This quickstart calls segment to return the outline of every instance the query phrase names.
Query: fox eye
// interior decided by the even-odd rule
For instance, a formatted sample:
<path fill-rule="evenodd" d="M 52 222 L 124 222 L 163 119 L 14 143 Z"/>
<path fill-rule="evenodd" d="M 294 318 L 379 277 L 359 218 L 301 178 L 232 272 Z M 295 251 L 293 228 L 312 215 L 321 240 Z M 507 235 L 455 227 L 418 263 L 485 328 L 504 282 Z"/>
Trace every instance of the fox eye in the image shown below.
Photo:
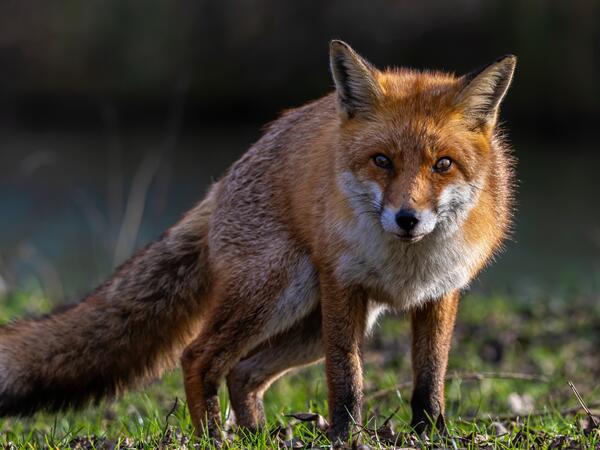
<path fill-rule="evenodd" d="M 441 158 L 436 162 L 434 166 L 434 170 L 439 173 L 442 173 L 448 171 L 452 165 L 452 161 L 451 159 L 447 157 L 442 157 L 444 158 Z"/>
<path fill-rule="evenodd" d="M 372 159 L 375 165 L 380 168 L 387 170 L 389 170 L 393 169 L 393 164 L 391 160 L 386 156 L 382 154 L 378 154 L 374 156 L 373 155 Z"/>

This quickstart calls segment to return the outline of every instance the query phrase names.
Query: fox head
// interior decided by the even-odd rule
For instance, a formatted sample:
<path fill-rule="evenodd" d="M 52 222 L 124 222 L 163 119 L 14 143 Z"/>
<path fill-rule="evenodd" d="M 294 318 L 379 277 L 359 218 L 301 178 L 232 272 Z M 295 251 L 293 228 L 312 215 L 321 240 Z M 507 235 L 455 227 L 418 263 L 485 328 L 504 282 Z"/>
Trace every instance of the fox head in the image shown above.
<path fill-rule="evenodd" d="M 407 242 L 417 242 L 434 231 L 450 231 L 458 228 L 482 195 L 496 189 L 490 176 L 495 171 L 502 171 L 500 158 L 495 153 L 496 128 L 499 106 L 511 82 L 516 62 L 514 55 L 506 56 L 476 72 L 460 77 L 448 74 L 400 69 L 378 70 L 341 41 L 332 41 L 330 47 L 330 62 L 337 93 L 339 120 L 339 151 L 337 164 L 340 169 L 342 188 L 357 213 L 375 216 L 384 230 Z"/>

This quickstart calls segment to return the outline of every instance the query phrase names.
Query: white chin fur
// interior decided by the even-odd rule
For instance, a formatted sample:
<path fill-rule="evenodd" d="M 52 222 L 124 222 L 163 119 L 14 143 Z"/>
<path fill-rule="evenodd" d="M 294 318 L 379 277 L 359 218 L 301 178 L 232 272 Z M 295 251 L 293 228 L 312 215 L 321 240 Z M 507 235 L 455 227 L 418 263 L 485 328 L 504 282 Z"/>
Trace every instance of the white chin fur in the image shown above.
<path fill-rule="evenodd" d="M 446 187 L 442 192 L 438 199 L 438 219 L 441 226 L 446 232 L 455 232 L 462 224 L 466 219 L 470 211 L 475 204 L 479 194 L 479 188 L 474 184 L 460 183 L 456 183 Z"/>
<path fill-rule="evenodd" d="M 385 207 L 381 215 L 380 220 L 382 227 L 386 232 L 391 233 L 396 233 L 399 231 L 398 226 L 396 222 L 396 213 L 390 208 Z"/>
<path fill-rule="evenodd" d="M 481 258 L 483 248 L 475 248 L 467 244 L 460 232 L 460 227 L 477 198 L 478 188 L 465 184 L 458 184 L 447 187 L 439 198 L 437 225 L 430 234 L 417 243 L 405 245 L 392 234 L 398 231 L 395 219 L 395 211 L 386 208 L 381 213 L 379 220 L 371 214 L 361 214 L 367 203 L 364 194 L 369 194 L 371 202 L 380 199 L 381 195 L 373 187 L 362 184 L 349 172 L 344 172 L 338 180 L 340 186 L 348 195 L 352 207 L 356 212 L 354 220 L 339 227 L 343 239 L 349 244 L 348 250 L 339 257 L 336 269 L 337 274 L 349 283 L 358 283 L 367 289 L 374 300 L 401 309 L 408 309 L 433 299 L 437 299 L 454 290 L 464 288 L 469 282 Z"/>

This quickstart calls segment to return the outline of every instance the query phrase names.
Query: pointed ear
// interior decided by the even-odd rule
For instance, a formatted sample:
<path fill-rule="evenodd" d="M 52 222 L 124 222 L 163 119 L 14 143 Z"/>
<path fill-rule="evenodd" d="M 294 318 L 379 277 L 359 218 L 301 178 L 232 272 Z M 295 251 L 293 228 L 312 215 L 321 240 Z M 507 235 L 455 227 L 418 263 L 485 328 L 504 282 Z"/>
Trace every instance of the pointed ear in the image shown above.
<path fill-rule="evenodd" d="M 499 107 L 510 85 L 516 65 L 516 56 L 508 55 L 478 71 L 468 74 L 463 77 L 464 86 L 457 97 L 458 104 L 471 128 L 474 129 L 486 126 L 492 127 L 496 124 Z"/>
<path fill-rule="evenodd" d="M 361 115 L 369 115 L 378 99 L 382 96 L 382 90 L 376 79 L 378 71 L 372 65 L 359 55 L 347 44 L 337 39 L 330 42 L 330 66 L 337 93 L 339 109 L 343 118 L 350 118 Z"/>

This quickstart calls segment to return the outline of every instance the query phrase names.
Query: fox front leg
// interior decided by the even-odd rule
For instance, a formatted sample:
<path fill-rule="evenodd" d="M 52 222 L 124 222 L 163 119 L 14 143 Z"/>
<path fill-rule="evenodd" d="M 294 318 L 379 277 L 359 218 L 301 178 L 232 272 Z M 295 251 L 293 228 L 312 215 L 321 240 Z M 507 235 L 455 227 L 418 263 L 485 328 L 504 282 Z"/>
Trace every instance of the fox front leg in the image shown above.
<path fill-rule="evenodd" d="M 323 341 L 328 390 L 330 424 L 329 435 L 334 444 L 347 441 L 351 422 L 361 423 L 362 392 L 363 383 L 361 349 L 367 321 L 367 297 L 364 292 L 350 289 L 338 285 L 332 277 L 322 275 L 320 279 L 321 295 Z"/>
<path fill-rule="evenodd" d="M 444 412 L 445 405 L 444 396 L 444 386 L 448 357 L 459 299 L 458 290 L 445 296 L 439 300 L 430 302 L 414 310 L 411 315 L 412 339 L 413 391 L 411 402 L 412 412 L 412 426 L 419 434 L 429 428 L 434 420 L 438 429 L 445 431 Z"/>

